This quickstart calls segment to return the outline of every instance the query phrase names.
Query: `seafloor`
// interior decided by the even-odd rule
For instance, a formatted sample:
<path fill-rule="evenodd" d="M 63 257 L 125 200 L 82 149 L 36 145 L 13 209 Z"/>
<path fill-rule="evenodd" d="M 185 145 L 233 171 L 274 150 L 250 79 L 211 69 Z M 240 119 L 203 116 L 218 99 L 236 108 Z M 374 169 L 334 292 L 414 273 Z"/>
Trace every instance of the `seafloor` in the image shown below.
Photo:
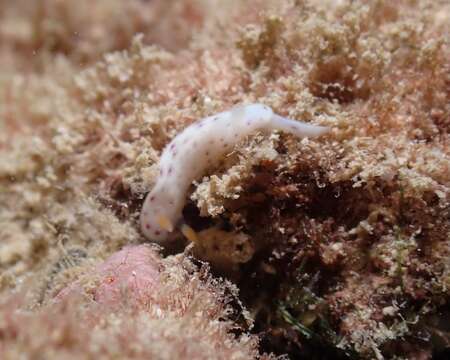
<path fill-rule="evenodd" d="M 450 352 L 450 1 L 214 0 L 14 0 L 0 0 L 0 359 L 244 359 L 286 356 L 293 359 L 439 359 Z M 194 244 L 180 238 L 164 249 L 151 245 L 135 247 L 148 242 L 139 231 L 138 217 L 143 200 L 156 181 L 161 150 L 177 133 L 196 120 L 243 103 L 264 102 L 281 115 L 332 128 L 325 137 L 300 141 L 283 133 L 250 136 L 193 184 L 183 213 L 189 225 L 199 233 Z M 128 278 L 129 272 L 142 280 L 111 295 L 109 284 Z M 130 248 L 130 259 L 121 259 L 123 246 Z"/>

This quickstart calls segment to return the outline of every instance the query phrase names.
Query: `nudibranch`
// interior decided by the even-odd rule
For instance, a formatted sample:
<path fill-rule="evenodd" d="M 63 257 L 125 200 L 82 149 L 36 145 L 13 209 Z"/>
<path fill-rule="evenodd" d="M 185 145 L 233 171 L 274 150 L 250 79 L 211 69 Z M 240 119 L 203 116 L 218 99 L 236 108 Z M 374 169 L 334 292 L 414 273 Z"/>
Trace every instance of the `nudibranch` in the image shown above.
<path fill-rule="evenodd" d="M 307 137 L 317 137 L 330 130 L 326 127 L 311 125 L 289 119 L 276 114 L 267 106 L 260 104 L 248 104 L 203 119 L 190 125 L 174 138 L 163 150 L 159 163 L 159 176 L 154 187 L 145 199 L 140 218 L 142 232 L 149 240 L 159 243 L 164 243 L 179 224 L 189 188 L 193 181 L 202 175 L 208 167 L 217 162 L 233 149 L 236 144 L 247 136 L 259 131 L 266 133 L 277 130 L 292 134 L 300 138 Z M 195 232 L 184 223 L 181 227 L 182 233 L 190 240 L 195 239 Z"/>

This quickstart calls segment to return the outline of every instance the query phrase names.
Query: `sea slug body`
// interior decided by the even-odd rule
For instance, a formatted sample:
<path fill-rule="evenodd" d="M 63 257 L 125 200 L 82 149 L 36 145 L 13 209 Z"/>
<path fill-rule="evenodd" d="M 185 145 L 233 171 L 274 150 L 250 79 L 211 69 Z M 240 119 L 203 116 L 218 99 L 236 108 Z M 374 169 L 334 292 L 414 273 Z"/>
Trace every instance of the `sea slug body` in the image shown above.
<path fill-rule="evenodd" d="M 317 137 L 330 130 L 326 127 L 310 125 L 297 121 L 288 119 L 276 114 L 267 106 L 260 104 L 251 104 L 238 107 L 203 119 L 189 126 L 173 139 L 162 152 L 159 164 L 160 174 L 154 187 L 145 199 L 140 218 L 142 232 L 149 240 L 160 243 L 164 243 L 182 217 L 182 212 L 189 187 L 193 181 L 203 174 L 210 165 L 216 163 L 225 155 L 231 151 L 234 145 L 250 134 L 257 132 L 269 132 L 277 130 L 293 134 L 298 137 Z M 188 238 L 193 236 L 191 229 L 185 226 L 182 230 Z"/>

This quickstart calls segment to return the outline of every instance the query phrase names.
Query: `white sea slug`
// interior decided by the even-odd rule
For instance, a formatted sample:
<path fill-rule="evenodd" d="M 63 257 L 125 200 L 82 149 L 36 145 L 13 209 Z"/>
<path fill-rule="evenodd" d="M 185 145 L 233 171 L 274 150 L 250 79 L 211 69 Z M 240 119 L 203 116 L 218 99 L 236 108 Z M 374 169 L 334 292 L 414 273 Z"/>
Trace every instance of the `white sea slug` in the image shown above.
<path fill-rule="evenodd" d="M 278 130 L 293 134 L 298 137 L 315 137 L 326 133 L 329 129 L 325 127 L 310 125 L 297 121 L 288 119 L 276 114 L 267 106 L 260 104 L 252 104 L 234 108 L 229 111 L 220 113 L 203 119 L 189 126 L 172 140 L 166 147 L 161 156 L 159 164 L 160 174 L 154 187 L 145 200 L 140 218 L 142 231 L 149 240 L 160 243 L 165 242 L 170 234 L 180 222 L 189 187 L 193 181 L 202 175 L 209 166 L 217 162 L 225 155 L 231 151 L 236 144 L 250 134 L 257 132 L 270 132 L 274 130 Z M 185 224 L 181 228 L 184 235 L 192 240 L 195 236 L 194 231 Z"/>

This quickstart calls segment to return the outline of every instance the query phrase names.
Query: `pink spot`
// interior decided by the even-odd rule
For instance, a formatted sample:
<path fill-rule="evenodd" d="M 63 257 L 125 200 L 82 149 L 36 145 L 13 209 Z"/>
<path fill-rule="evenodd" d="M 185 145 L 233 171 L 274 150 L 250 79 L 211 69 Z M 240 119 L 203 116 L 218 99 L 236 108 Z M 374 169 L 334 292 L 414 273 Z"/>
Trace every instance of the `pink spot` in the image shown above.
<path fill-rule="evenodd" d="M 145 226 L 145 227 L 148 231 L 151 227 L 150 224 L 147 223 Z"/>
<path fill-rule="evenodd" d="M 158 236 L 162 233 L 161 232 L 157 230 L 153 232 L 155 233 L 154 234 L 157 236 Z"/>
<path fill-rule="evenodd" d="M 175 143 L 172 143 L 170 147 L 170 148 L 172 151 L 175 147 Z"/>
<path fill-rule="evenodd" d="M 136 304 L 146 304 L 153 299 L 153 295 L 159 285 L 159 265 L 160 259 L 158 254 L 148 246 L 144 245 L 128 246 L 112 255 L 105 261 L 92 270 L 92 276 L 99 279 L 94 288 L 91 289 L 94 300 L 104 306 L 109 306 L 113 309 L 131 301 L 136 302 Z M 57 294 L 55 300 L 59 301 L 74 294 L 84 294 L 85 290 L 80 281 L 75 281 L 64 288 Z"/>
<path fill-rule="evenodd" d="M 151 201 L 151 202 L 155 200 L 155 196 L 151 196 L 149 200 Z"/>

